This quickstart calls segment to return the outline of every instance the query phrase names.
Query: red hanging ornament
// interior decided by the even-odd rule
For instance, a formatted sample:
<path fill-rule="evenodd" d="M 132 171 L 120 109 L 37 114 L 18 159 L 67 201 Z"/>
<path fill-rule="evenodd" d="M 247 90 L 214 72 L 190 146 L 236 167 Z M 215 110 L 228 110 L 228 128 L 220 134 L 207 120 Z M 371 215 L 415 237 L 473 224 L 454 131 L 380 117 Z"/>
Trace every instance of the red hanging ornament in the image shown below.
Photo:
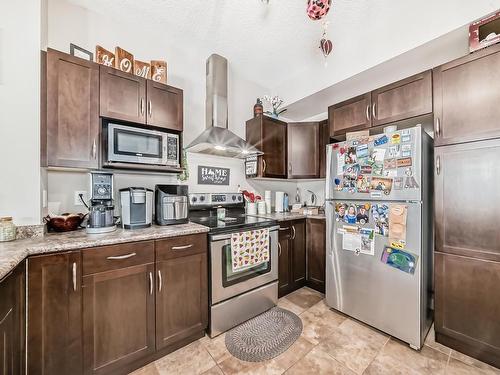
<path fill-rule="evenodd" d="M 330 8 L 331 4 L 331 0 L 308 0 L 307 4 L 307 8 L 306 11 L 309 18 L 313 20 L 319 20 L 325 16 L 326 16 Z"/>
<path fill-rule="evenodd" d="M 326 59 L 333 49 L 333 44 L 331 40 L 330 40 L 325 37 L 323 37 L 320 41 L 320 48 L 325 58 Z"/>

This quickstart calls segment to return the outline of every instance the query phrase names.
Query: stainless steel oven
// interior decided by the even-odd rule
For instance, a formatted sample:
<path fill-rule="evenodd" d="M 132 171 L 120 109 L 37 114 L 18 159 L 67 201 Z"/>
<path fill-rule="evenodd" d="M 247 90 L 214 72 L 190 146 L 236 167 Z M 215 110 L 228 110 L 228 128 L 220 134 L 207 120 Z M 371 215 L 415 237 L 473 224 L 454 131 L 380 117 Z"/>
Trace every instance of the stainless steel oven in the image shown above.
<path fill-rule="evenodd" d="M 269 230 L 270 260 L 253 267 L 234 272 L 232 268 L 231 233 L 210 235 L 210 265 L 211 285 L 210 336 L 213 337 L 263 312 L 277 304 L 278 272 L 278 226 L 274 225 Z M 245 228 L 244 230 L 250 230 L 253 228 Z"/>
<path fill-rule="evenodd" d="M 170 167 L 179 167 L 180 163 L 179 152 L 180 154 L 180 141 L 179 134 L 167 131 L 162 131 L 108 122 L 104 126 L 105 138 L 103 136 L 106 159 L 105 164 L 109 165 L 113 163 L 130 163 L 144 165 L 150 165 Z"/>

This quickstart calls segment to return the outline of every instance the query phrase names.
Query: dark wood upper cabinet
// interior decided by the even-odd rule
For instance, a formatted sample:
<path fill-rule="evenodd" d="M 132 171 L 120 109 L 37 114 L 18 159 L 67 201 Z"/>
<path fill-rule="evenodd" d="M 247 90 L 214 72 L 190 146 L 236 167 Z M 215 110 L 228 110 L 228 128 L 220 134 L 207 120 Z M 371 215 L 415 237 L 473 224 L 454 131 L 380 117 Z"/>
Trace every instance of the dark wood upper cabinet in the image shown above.
<path fill-rule="evenodd" d="M 307 275 L 307 285 L 312 288 L 323 293 L 325 292 L 326 268 L 326 220 L 324 219 L 306 218 L 306 233 Z"/>
<path fill-rule="evenodd" d="M 42 165 L 61 167 L 98 168 L 99 128 L 99 65 L 55 50 L 49 49 L 46 55 L 47 61 L 42 64 L 46 70 L 42 77 L 42 91 L 45 86 L 46 91 L 42 93 L 42 144 Z"/>
<path fill-rule="evenodd" d="M 426 71 L 424 72 L 378 89 L 371 92 L 372 110 L 372 126 L 376 126 L 415 117 L 431 113 L 433 104 L 432 99 L 432 71 Z"/>
<path fill-rule="evenodd" d="M 194 335 L 202 336 L 208 324 L 208 287 L 207 264 L 207 238 L 206 234 L 184 236 L 156 241 L 156 276 L 157 280 L 156 299 L 156 344 L 157 350 L 171 346 L 175 347 L 185 339 Z"/>
<path fill-rule="evenodd" d="M 500 234 L 497 213 L 500 200 L 500 164 L 497 159 L 500 154 L 500 140 L 496 139 L 435 148 L 435 164 L 436 168 L 435 183 L 435 247 L 436 251 L 485 259 L 500 261 Z"/>
<path fill-rule="evenodd" d="M 435 319 L 436 341 L 500 368 L 500 295 L 500 262 L 491 261 L 441 253 L 435 253 Z M 479 216 L 476 211 L 475 219 Z M 478 241 L 481 235 L 477 235 Z M 470 224 L 474 225 L 471 219 Z"/>
<path fill-rule="evenodd" d="M 83 276 L 83 300 L 84 374 L 105 374 L 117 372 L 136 361 L 155 352 L 155 291 L 154 241 L 128 243 L 124 249 L 116 246 L 88 249 L 82 251 L 86 266 L 84 273 L 103 270 L 102 272 L 87 274 Z"/>
<path fill-rule="evenodd" d="M 280 222 L 279 235 L 279 246 L 278 250 L 279 256 L 279 266 L 278 273 L 279 277 L 278 288 L 278 296 L 281 297 L 305 285 L 306 276 L 305 235 L 305 220 L 297 220 Z"/>
<path fill-rule="evenodd" d="M 306 230 L 305 219 L 300 220 L 291 221 L 292 238 L 291 236 L 292 246 L 292 286 L 294 290 L 298 289 L 304 286 L 306 281 Z"/>
<path fill-rule="evenodd" d="M 362 130 L 367 129 L 371 126 L 371 94 L 367 93 L 337 104 L 333 105 L 328 108 L 328 116 L 330 132 L 331 137 L 345 134 L 347 132 Z"/>
<path fill-rule="evenodd" d="M 82 374 L 82 319 L 81 311 L 82 307 L 81 292 L 81 260 L 79 251 L 32 257 L 28 258 L 28 348 L 27 369 L 28 374 Z"/>
<path fill-rule="evenodd" d="M 100 65 L 100 107 L 100 116 L 108 118 L 133 122 L 142 124 L 146 124 L 147 103 L 146 92 L 147 79 L 142 78 L 113 68 Z"/>
<path fill-rule="evenodd" d="M 258 116 L 246 122 L 246 140 L 265 154 L 259 158 L 258 177 L 287 178 L 287 123 L 282 121 L 265 116 Z"/>
<path fill-rule="evenodd" d="M 278 297 L 281 297 L 287 294 L 291 291 L 291 246 L 290 240 L 291 234 L 291 228 L 286 226 L 281 223 L 279 232 L 278 251 L 279 258 L 278 275 Z"/>
<path fill-rule="evenodd" d="M 288 156 L 288 178 L 318 178 L 320 173 L 319 169 L 320 159 L 320 130 L 318 122 L 302 122 L 300 123 L 288 123 L 287 138 L 288 136 L 287 144 L 288 148 L 287 152 Z"/>
<path fill-rule="evenodd" d="M 500 45 L 495 45 L 465 57 L 443 65 L 434 69 L 433 73 L 434 81 L 434 110 L 435 118 L 434 129 L 436 146 L 500 137 L 500 89 L 498 83 L 500 79 Z"/>
<path fill-rule="evenodd" d="M 319 178 L 326 178 L 326 147 L 330 142 L 330 136 L 328 120 L 324 120 L 319 123 L 319 130 L 320 134 L 319 139 Z"/>
<path fill-rule="evenodd" d="M 25 373 L 24 347 L 25 331 L 25 283 L 24 262 L 10 274 L 5 277 L 0 283 L 0 375 L 16 375 Z"/>
<path fill-rule="evenodd" d="M 172 130 L 181 131 L 183 130 L 183 90 L 153 81 L 149 80 L 147 82 L 147 124 Z"/>

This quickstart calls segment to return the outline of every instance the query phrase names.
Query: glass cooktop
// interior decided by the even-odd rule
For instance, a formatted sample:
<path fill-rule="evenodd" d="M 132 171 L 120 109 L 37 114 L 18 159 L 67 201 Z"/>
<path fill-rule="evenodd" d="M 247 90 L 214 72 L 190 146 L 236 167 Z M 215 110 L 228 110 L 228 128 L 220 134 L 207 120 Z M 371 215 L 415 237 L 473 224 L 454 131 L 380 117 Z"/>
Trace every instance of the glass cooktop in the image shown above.
<path fill-rule="evenodd" d="M 210 233 L 213 233 L 225 231 L 235 231 L 245 229 L 250 230 L 277 224 L 275 220 L 271 219 L 241 214 L 234 215 L 229 214 L 222 220 L 218 220 L 216 216 L 190 216 L 190 221 L 210 228 Z"/>

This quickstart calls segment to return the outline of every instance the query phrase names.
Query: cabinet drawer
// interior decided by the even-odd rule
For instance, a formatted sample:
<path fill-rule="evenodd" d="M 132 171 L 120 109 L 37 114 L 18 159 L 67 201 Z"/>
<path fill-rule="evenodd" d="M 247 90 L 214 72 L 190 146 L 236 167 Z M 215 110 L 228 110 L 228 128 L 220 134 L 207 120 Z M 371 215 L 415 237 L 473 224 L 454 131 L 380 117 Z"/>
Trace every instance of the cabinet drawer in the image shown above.
<path fill-rule="evenodd" d="M 204 234 L 189 235 L 170 238 L 156 241 L 156 257 L 158 261 L 197 254 L 207 252 L 207 233 L 202 233 Z"/>
<path fill-rule="evenodd" d="M 150 263 L 154 262 L 154 241 L 147 241 L 145 242 L 126 243 L 122 244 L 87 249 L 82 251 L 83 267 L 83 275 L 87 275 L 107 271 L 124 268 L 132 266 Z"/>

